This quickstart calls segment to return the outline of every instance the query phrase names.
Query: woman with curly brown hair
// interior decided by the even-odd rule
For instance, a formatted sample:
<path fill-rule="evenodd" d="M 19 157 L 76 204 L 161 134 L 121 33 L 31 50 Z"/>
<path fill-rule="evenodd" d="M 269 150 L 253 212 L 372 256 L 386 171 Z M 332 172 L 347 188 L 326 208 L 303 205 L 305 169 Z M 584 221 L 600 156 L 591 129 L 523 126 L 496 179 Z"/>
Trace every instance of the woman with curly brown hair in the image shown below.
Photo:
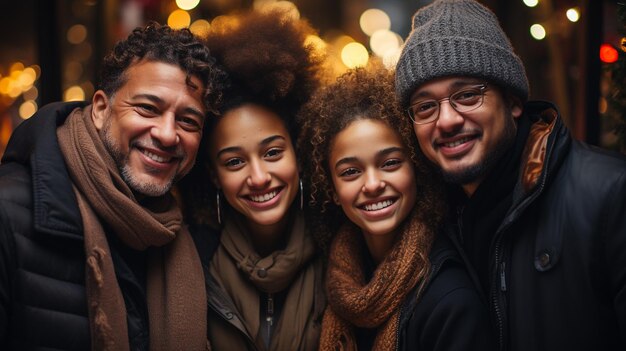
<path fill-rule="evenodd" d="M 302 158 L 308 160 L 304 167 L 305 183 L 310 184 L 311 209 L 322 214 L 311 229 L 322 244 L 332 240 L 328 254 L 328 269 L 326 277 L 327 308 L 323 318 L 320 350 L 490 350 L 493 346 L 487 309 L 451 244 L 444 235 L 437 235 L 444 208 L 440 185 L 416 145 L 412 131 L 395 104 L 392 73 L 374 66 L 372 70 L 357 69 L 344 74 L 336 82 L 315 94 L 303 109 L 300 118 L 303 124 L 298 149 Z"/>
<path fill-rule="evenodd" d="M 253 12 L 232 16 L 214 25 L 205 43 L 230 76 L 230 84 L 224 92 L 220 114 L 206 123 L 203 149 L 193 174 L 185 182 L 182 192 L 193 222 L 191 229 L 206 268 L 209 310 L 208 317 L 209 340 L 215 350 L 318 350 L 321 316 L 324 309 L 321 260 L 302 214 L 303 196 L 294 144 L 296 135 L 295 114 L 318 85 L 323 60 L 312 46 L 305 45 L 305 38 L 314 32 L 305 21 L 291 19 L 286 12 L 274 10 L 267 12 Z M 210 222 L 215 217 L 218 236 L 200 222 Z"/>

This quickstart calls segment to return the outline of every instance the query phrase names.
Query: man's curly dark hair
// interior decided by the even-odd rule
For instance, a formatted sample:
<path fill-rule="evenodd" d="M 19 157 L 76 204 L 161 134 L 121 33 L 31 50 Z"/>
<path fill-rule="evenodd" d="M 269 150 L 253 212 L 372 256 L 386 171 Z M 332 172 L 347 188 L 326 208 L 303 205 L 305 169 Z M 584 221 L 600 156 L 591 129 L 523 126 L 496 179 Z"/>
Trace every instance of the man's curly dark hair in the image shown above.
<path fill-rule="evenodd" d="M 226 16 L 219 21 L 214 21 L 204 42 L 219 64 L 225 68 L 230 79 L 229 84 L 223 95 L 223 100 L 218 113 L 205 123 L 204 137 L 198 154 L 196 165 L 179 185 L 186 207 L 185 214 L 192 217 L 195 221 L 212 224 L 217 213 L 215 201 L 216 190 L 209 178 L 211 166 L 208 154 L 209 139 L 219 119 L 227 112 L 248 103 L 259 105 L 277 114 L 284 123 L 294 144 L 298 133 L 295 121 L 297 112 L 319 86 L 324 78 L 324 54 L 319 52 L 312 44 L 307 44 L 307 36 L 317 34 L 306 20 L 292 18 L 286 10 L 274 9 L 263 11 L 248 11 Z"/>
<path fill-rule="evenodd" d="M 396 131 L 407 148 L 408 154 L 414 165 L 415 170 L 418 198 L 415 209 L 425 222 L 438 224 L 443 215 L 443 203 L 442 186 L 432 167 L 419 149 L 409 118 L 400 110 L 395 96 L 393 72 L 386 69 L 379 64 L 373 64 L 367 68 L 359 68 L 349 71 L 338 78 L 336 82 L 318 91 L 304 107 L 298 117 L 302 131 L 298 139 L 297 150 L 302 160 L 303 182 L 307 187 L 309 203 L 310 222 L 313 226 L 312 231 L 319 246 L 326 252 L 332 237 L 343 223 L 347 220 L 341 208 L 333 202 L 333 188 L 329 158 L 331 149 L 335 136 L 353 122 L 358 120 L 369 119 L 382 121 Z"/>
<path fill-rule="evenodd" d="M 216 60 L 211 54 L 210 50 L 195 36 L 187 29 L 174 30 L 168 26 L 159 24 L 154 21 L 144 27 L 136 28 L 126 39 L 117 43 L 109 54 L 104 58 L 101 72 L 100 87 L 109 97 L 113 96 L 126 81 L 126 72 L 131 65 L 141 60 L 157 61 L 178 66 L 188 75 L 186 81 L 189 86 L 196 88 L 191 81 L 191 77 L 197 77 L 205 86 L 204 105 L 210 111 L 215 111 L 220 102 L 223 90 L 228 82 L 226 72 L 216 64 Z"/>

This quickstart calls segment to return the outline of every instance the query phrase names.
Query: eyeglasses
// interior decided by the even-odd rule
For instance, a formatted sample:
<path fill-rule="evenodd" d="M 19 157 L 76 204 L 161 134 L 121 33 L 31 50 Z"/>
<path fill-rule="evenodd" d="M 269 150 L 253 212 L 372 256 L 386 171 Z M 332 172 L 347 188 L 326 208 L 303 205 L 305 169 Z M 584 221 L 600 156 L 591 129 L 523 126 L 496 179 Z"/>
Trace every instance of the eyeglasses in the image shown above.
<path fill-rule="evenodd" d="M 440 105 L 443 101 L 448 100 L 453 109 L 460 113 L 464 113 L 472 111 L 478 108 L 483 104 L 485 90 L 488 84 L 484 83 L 478 85 L 465 87 L 453 93 L 448 97 L 437 100 L 431 99 L 418 101 L 412 104 L 407 110 L 409 116 L 413 123 L 418 124 L 427 124 L 435 121 L 439 118 Z"/>

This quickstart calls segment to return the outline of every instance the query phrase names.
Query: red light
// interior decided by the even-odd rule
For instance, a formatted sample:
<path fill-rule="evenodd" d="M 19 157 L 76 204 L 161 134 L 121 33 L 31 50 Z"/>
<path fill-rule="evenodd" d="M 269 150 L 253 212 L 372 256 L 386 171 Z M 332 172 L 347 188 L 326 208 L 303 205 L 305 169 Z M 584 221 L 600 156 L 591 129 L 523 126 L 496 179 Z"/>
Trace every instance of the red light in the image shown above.
<path fill-rule="evenodd" d="M 602 44 L 600 48 L 600 58 L 602 62 L 607 63 L 613 63 L 617 61 L 618 59 L 618 51 L 609 44 Z"/>

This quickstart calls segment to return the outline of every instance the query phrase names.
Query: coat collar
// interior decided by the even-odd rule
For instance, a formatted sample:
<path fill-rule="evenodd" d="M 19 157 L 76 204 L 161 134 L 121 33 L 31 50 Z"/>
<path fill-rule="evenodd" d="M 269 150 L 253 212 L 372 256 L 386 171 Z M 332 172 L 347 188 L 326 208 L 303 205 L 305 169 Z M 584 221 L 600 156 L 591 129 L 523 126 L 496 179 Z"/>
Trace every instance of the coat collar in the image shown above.
<path fill-rule="evenodd" d="M 33 199 L 33 217 L 35 230 L 45 234 L 77 240 L 83 240 L 82 221 L 63 156 L 60 151 L 56 135 L 56 130 L 65 120 L 74 109 L 86 106 L 87 102 L 78 102 L 62 103 L 51 103 L 43 107 L 31 118 L 23 122 L 15 129 L 7 146 L 6 150 L 1 163 L 16 162 L 31 168 Z"/>

